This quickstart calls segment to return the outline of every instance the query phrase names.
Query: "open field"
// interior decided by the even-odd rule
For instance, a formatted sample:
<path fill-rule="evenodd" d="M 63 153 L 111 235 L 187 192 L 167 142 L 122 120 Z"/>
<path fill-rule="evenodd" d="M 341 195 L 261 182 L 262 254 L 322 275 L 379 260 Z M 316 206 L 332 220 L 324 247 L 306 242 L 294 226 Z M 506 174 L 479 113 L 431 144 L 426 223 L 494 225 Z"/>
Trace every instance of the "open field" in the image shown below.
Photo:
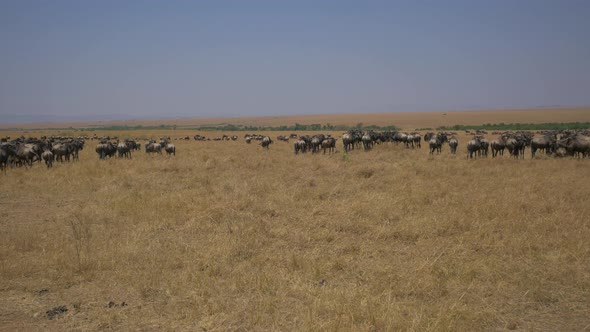
<path fill-rule="evenodd" d="M 245 145 L 242 132 L 238 141 L 217 142 L 175 141 L 177 157 L 151 156 L 136 151 L 131 160 L 114 159 L 99 161 L 94 149 L 97 141 L 88 141 L 77 163 L 59 164 L 49 171 L 42 165 L 11 169 L 0 175 L 0 307 L 0 331 L 30 330 L 267 331 L 346 331 L 449 330 L 453 331 L 516 330 L 580 331 L 590 329 L 590 160 L 554 159 L 541 155 L 536 159 L 515 160 L 507 156 L 466 161 L 465 153 L 466 135 L 459 135 L 459 154 L 452 156 L 446 144 L 441 155 L 429 156 L 426 145 L 414 151 L 388 142 L 368 152 L 357 150 L 344 154 L 339 140 L 336 155 L 293 155 L 292 143 L 275 142 L 267 152 L 255 143 Z M 142 131 L 108 133 L 135 137 L 182 136 L 196 133 L 180 130 L 174 132 Z M 556 121 L 555 119 L 489 120 L 461 118 L 448 123 Z M 49 321 L 45 311 L 64 304 L 69 311 Z M 408 121 L 403 127 L 425 127 L 437 124 Z M 586 111 L 571 121 L 590 121 L 590 112 Z"/>
<path fill-rule="evenodd" d="M 333 114 L 282 116 L 194 119 L 166 119 L 144 120 L 58 123 L 20 124 L 0 124 L 0 128 L 21 128 L 25 129 L 36 128 L 83 128 L 104 127 L 125 125 L 130 126 L 147 126 L 176 125 L 180 127 L 196 127 L 209 125 L 222 126 L 227 124 L 247 126 L 277 126 L 286 125 L 291 126 L 297 123 L 304 124 L 325 124 L 353 126 L 357 124 L 385 126 L 394 125 L 405 130 L 413 130 L 419 128 L 435 128 L 443 126 L 461 125 L 479 125 L 487 123 L 517 123 L 590 122 L 590 107 L 582 107 L 578 108 L 543 108 L 533 109 L 462 111 L 428 112 L 369 113 L 365 114 Z"/>

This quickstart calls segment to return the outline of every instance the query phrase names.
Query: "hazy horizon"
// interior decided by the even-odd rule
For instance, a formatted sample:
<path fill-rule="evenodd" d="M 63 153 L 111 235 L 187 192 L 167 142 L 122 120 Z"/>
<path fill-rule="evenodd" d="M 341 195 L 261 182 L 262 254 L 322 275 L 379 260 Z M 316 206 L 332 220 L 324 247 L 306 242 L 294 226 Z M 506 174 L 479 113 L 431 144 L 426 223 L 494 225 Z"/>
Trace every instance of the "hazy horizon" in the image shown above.
<path fill-rule="evenodd" d="M 586 35 L 590 28 L 590 1 L 566 1 L 413 2 L 367 1 L 284 2 L 258 1 L 246 3 L 234 1 L 197 2 L 117 1 L 84 2 L 72 1 L 0 1 L 0 122 L 8 123 L 122 120 L 156 118 L 197 118 L 352 113 L 365 113 L 589 106 L 590 102 L 590 43 Z"/>

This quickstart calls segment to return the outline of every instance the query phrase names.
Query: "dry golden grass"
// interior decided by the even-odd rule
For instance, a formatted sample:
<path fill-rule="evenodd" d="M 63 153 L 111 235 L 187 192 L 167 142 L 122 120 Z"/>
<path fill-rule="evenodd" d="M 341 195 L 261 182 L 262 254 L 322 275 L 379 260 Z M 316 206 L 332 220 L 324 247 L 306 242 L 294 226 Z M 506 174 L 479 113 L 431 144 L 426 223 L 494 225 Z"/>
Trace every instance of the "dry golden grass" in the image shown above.
<path fill-rule="evenodd" d="M 325 124 L 354 126 L 359 123 L 382 126 L 395 125 L 406 130 L 413 130 L 417 128 L 436 128 L 441 126 L 464 125 L 479 125 L 487 123 L 539 123 L 562 122 L 590 122 L 590 107 L 581 107 L 577 108 L 549 108 L 527 109 L 476 111 L 408 112 L 386 113 L 350 114 L 331 114 L 249 117 L 193 119 L 166 119 L 118 121 L 84 122 L 7 125 L 0 124 L 0 128 L 31 128 L 104 127 L 119 125 L 135 126 L 140 125 L 144 126 L 175 125 L 182 127 L 196 127 L 206 125 L 222 126 L 226 124 L 250 126 L 276 126 L 300 124 Z"/>
<path fill-rule="evenodd" d="M 388 143 L 366 153 L 358 150 L 343 155 L 340 141 L 336 155 L 293 155 L 292 144 L 277 142 L 266 152 L 257 144 L 245 145 L 241 134 L 238 142 L 176 141 L 177 157 L 153 156 L 135 152 L 132 160 L 98 160 L 94 148 L 96 141 L 89 141 L 78 162 L 56 165 L 50 171 L 40 164 L 31 169 L 10 169 L 0 177 L 0 283 L 0 330 L 62 330 L 281 331 L 514 330 L 579 331 L 590 328 L 590 162 L 586 160 L 540 158 L 515 161 L 509 157 L 468 161 L 465 157 L 466 136 L 460 136 L 459 154 L 453 157 L 445 145 L 442 155 L 429 156 L 426 148 L 411 150 Z M 52 321 L 47 319 L 45 311 L 62 304 L 70 310 Z M 121 135 L 150 136 L 155 132 L 133 132 Z M 110 301 L 129 305 L 108 307 Z"/>

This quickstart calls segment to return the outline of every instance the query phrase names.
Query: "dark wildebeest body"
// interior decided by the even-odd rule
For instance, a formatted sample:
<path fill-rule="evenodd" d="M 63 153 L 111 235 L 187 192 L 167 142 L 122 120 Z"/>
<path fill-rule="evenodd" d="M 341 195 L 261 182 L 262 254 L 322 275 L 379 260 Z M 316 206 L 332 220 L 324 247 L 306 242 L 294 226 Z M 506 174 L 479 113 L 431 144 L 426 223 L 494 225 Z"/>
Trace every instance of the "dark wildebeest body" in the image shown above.
<path fill-rule="evenodd" d="M 482 156 L 488 157 L 489 149 L 489 141 L 486 139 L 482 137 L 480 139 L 480 148 L 478 152 L 479 155 Z"/>
<path fill-rule="evenodd" d="M 346 133 L 342 135 L 342 139 L 344 151 L 347 152 L 353 149 L 354 148 L 352 135 L 348 133 Z"/>
<path fill-rule="evenodd" d="M 95 150 L 98 155 L 99 155 L 99 159 L 105 159 L 106 157 L 110 157 L 115 155 L 117 151 L 117 147 L 113 143 L 109 142 L 101 142 L 96 146 Z"/>
<path fill-rule="evenodd" d="M 472 159 L 474 156 L 477 157 L 478 152 L 481 148 L 480 139 L 476 137 L 472 140 L 470 140 L 467 144 L 467 148 L 468 156 L 467 154 L 468 159 Z"/>
<path fill-rule="evenodd" d="M 533 138 L 530 145 L 531 149 L 531 154 L 532 158 L 534 158 L 536 154 L 537 150 L 541 150 L 545 152 L 545 154 L 547 154 L 551 153 L 552 148 L 554 145 L 556 141 L 556 139 L 555 135 L 546 135 L 542 137 Z"/>
<path fill-rule="evenodd" d="M 524 151 L 526 146 L 526 142 L 524 138 L 519 136 L 515 136 L 511 142 L 510 140 L 510 147 L 507 146 L 509 149 L 511 155 L 517 159 L 521 158 L 524 159 Z"/>
<path fill-rule="evenodd" d="M 507 138 L 506 136 L 502 136 L 497 139 L 493 140 L 490 142 L 490 146 L 492 151 L 492 156 L 493 158 L 497 156 L 499 153 L 499 155 L 503 155 L 504 149 L 505 151 Z"/>
<path fill-rule="evenodd" d="M 40 158 L 38 154 L 34 151 L 31 145 L 27 144 L 17 143 L 16 148 L 16 157 L 18 162 L 23 164 L 26 165 L 32 166 L 33 161 L 37 160 Z"/>
<path fill-rule="evenodd" d="M 569 154 L 573 155 L 577 155 L 578 158 L 583 157 L 590 155 L 590 137 L 578 134 L 574 135 L 566 138 L 564 147 Z"/>
<path fill-rule="evenodd" d="M 273 143 L 272 139 L 268 136 L 264 136 L 261 143 L 260 143 L 262 147 L 268 150 L 269 149 L 269 145 Z"/>
<path fill-rule="evenodd" d="M 295 155 L 296 155 L 300 153 L 306 153 L 307 149 L 307 145 L 305 141 L 303 140 L 299 140 L 294 143 L 294 149 Z"/>
<path fill-rule="evenodd" d="M 424 136 L 426 137 L 424 138 L 428 137 L 430 150 L 430 154 L 433 154 L 435 150 L 436 150 L 439 155 L 442 151 L 442 144 L 447 141 L 447 137 L 444 133 L 439 133 L 435 134 L 431 133 L 431 135 Z"/>
<path fill-rule="evenodd" d="M 361 138 L 364 150 L 365 151 L 366 151 L 370 150 L 373 146 L 373 141 L 371 136 L 369 133 L 365 133 Z"/>
<path fill-rule="evenodd" d="M 146 143 L 145 149 L 146 153 L 155 153 L 162 154 L 161 149 L 162 151 L 162 147 L 160 143 L 151 142 L 147 144 Z"/>
<path fill-rule="evenodd" d="M 120 158 L 124 158 L 123 157 L 131 159 L 131 148 L 132 144 L 129 142 L 121 142 L 117 144 L 118 157 Z"/>
<path fill-rule="evenodd" d="M 311 152 L 313 153 L 317 153 L 322 145 L 322 143 L 325 138 L 326 137 L 322 134 L 320 134 L 312 136 L 311 141 Z"/>
<path fill-rule="evenodd" d="M 328 149 L 330 155 L 331 154 L 335 152 L 336 140 L 335 138 L 329 137 L 322 142 L 323 153 L 325 154 L 327 149 Z"/>
<path fill-rule="evenodd" d="M 54 158 L 52 152 L 48 150 L 45 150 L 42 154 L 41 156 L 42 158 L 45 162 L 47 166 L 47 168 L 51 168 L 52 167 L 53 159 Z"/>
<path fill-rule="evenodd" d="M 58 161 L 62 162 L 64 161 L 64 157 L 65 155 L 65 160 L 69 162 L 70 160 L 71 149 L 69 143 L 58 143 L 53 145 L 52 150 L 55 157 L 55 160 Z"/>
<path fill-rule="evenodd" d="M 0 147 L 0 170 L 2 170 L 6 171 L 6 170 L 8 163 L 10 157 L 16 158 L 16 146 L 15 146 L 11 144 L 1 144 Z"/>
<path fill-rule="evenodd" d="M 458 141 L 453 135 L 449 140 L 449 145 L 451 152 L 451 154 L 456 154 L 456 152 L 458 145 Z"/>
<path fill-rule="evenodd" d="M 172 154 L 173 155 L 175 156 L 176 149 L 174 145 L 172 144 L 168 144 L 165 146 L 165 150 L 168 155 Z"/>

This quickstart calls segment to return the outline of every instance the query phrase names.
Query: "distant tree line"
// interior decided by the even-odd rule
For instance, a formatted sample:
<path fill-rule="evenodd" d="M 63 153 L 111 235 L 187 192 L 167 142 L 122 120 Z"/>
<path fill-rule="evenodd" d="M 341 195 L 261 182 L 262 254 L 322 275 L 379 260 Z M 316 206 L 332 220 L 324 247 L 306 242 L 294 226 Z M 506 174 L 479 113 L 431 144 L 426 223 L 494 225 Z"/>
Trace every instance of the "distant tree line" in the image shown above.
<path fill-rule="evenodd" d="M 203 131 L 323 131 L 346 131 L 351 129 L 383 131 L 400 129 L 394 125 L 381 126 L 375 125 L 366 125 L 362 123 L 358 123 L 352 126 L 346 125 L 333 125 L 329 123 L 323 124 L 304 124 L 296 123 L 293 125 L 267 126 L 241 125 L 225 124 L 219 125 L 187 126 L 167 125 L 163 124 L 150 126 L 135 125 L 135 126 L 124 125 L 102 126 L 82 128 L 31 128 L 27 129 L 19 128 L 10 128 L 0 129 L 0 131 L 20 131 L 24 130 L 31 131 L 49 130 L 54 131 L 112 131 L 147 130 L 175 130 L 177 129 Z M 524 123 L 488 123 L 480 125 L 464 125 L 442 126 L 436 128 L 436 130 L 476 130 L 480 129 L 487 130 L 562 130 L 569 129 L 573 130 L 590 128 L 590 122 L 580 122 L 558 123 L 542 123 L 538 124 Z M 432 130 L 432 128 L 419 128 L 415 131 L 423 131 Z"/>
<path fill-rule="evenodd" d="M 569 123 L 542 123 L 538 124 L 524 123 L 501 123 L 493 124 L 489 123 L 480 125 L 463 125 L 443 126 L 435 128 L 438 130 L 504 130 L 567 130 L 586 129 L 590 128 L 590 122 L 571 122 Z"/>
<path fill-rule="evenodd" d="M 227 124 L 219 125 L 187 126 L 168 125 L 160 124 L 162 125 L 146 126 L 138 125 L 134 126 L 124 125 L 102 126 L 83 128 L 36 128 L 27 130 L 55 130 L 94 131 L 117 131 L 140 130 L 174 130 L 179 129 L 188 130 L 211 131 L 322 131 L 346 131 L 350 129 L 371 130 L 399 130 L 395 125 L 382 126 L 374 125 L 366 125 L 359 123 L 354 126 L 325 124 L 303 124 L 295 123 L 294 125 L 268 126 L 240 125 Z M 9 128 L 13 131 L 20 130 L 17 128 Z"/>

